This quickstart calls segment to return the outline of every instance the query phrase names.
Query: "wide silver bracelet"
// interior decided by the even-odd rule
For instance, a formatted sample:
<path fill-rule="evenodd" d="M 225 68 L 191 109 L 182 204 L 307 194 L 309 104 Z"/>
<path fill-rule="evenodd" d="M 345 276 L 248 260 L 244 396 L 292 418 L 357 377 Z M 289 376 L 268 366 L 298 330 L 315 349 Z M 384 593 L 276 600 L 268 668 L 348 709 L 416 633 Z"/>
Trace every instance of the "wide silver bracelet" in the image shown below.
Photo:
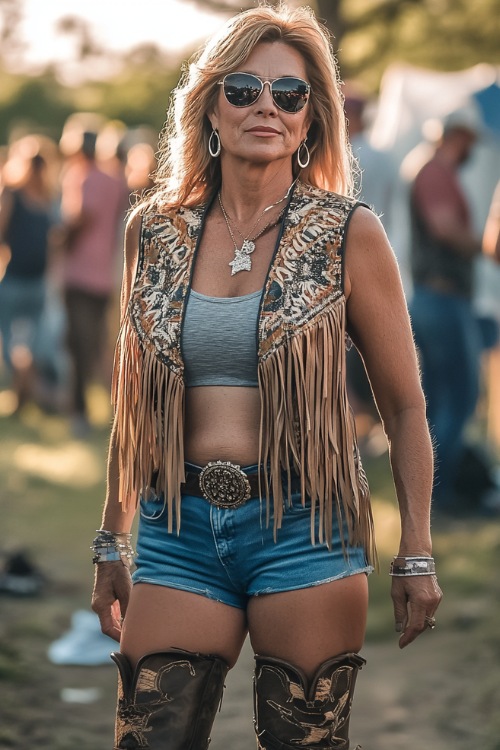
<path fill-rule="evenodd" d="M 121 561 L 125 566 L 130 568 L 133 562 L 134 556 L 134 551 L 131 544 L 132 535 L 129 533 L 112 532 L 102 529 L 97 530 L 98 535 L 93 541 L 91 547 L 94 553 L 92 560 L 94 564 L 111 561 Z"/>
<path fill-rule="evenodd" d="M 390 565 L 389 575 L 397 577 L 410 576 L 422 576 L 435 575 L 436 571 L 435 566 L 435 562 L 433 557 L 419 556 L 395 556 Z M 402 563 L 396 561 L 403 561 Z"/>

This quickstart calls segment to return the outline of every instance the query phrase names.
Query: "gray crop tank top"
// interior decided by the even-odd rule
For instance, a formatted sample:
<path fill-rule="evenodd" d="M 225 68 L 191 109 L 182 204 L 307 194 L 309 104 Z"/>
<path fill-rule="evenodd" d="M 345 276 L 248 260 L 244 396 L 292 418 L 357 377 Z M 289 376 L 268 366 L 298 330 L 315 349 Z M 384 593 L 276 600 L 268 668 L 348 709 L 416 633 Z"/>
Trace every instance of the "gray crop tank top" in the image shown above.
<path fill-rule="evenodd" d="M 191 290 L 187 301 L 181 339 L 182 355 L 185 367 L 184 378 L 186 387 L 211 385 L 258 387 L 257 329 L 259 308 L 262 290 L 238 297 L 211 297 Z"/>

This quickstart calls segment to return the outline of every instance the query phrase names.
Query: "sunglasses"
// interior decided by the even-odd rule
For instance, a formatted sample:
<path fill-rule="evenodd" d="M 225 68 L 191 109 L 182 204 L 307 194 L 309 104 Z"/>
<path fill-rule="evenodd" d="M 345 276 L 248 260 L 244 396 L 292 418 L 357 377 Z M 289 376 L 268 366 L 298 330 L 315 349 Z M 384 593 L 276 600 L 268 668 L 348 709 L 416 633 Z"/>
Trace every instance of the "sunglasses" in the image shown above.
<path fill-rule="evenodd" d="M 218 84 L 223 86 L 223 91 L 226 99 L 231 105 L 241 108 L 250 106 L 257 101 L 264 89 L 265 84 L 268 84 L 274 102 L 279 109 L 288 113 L 296 113 L 301 111 L 307 104 L 311 88 L 309 83 L 297 77 L 283 77 L 272 80 L 263 80 L 252 74 L 241 72 L 235 72 L 225 76 Z"/>

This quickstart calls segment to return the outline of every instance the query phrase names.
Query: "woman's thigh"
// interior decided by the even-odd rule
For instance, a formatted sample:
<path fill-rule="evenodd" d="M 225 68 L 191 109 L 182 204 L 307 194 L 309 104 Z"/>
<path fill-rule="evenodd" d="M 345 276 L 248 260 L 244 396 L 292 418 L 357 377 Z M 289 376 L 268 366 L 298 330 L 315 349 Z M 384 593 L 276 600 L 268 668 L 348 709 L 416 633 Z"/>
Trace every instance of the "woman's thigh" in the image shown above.
<path fill-rule="evenodd" d="M 194 652 L 217 655 L 233 666 L 238 657 L 247 633 L 246 618 L 244 610 L 221 603 L 200 595 L 159 585 L 140 583 L 134 585 L 123 626 L 120 649 L 134 665 L 143 654 L 178 648 Z"/>
<path fill-rule="evenodd" d="M 346 652 L 358 652 L 363 644 L 366 626 L 368 599 L 367 574 L 361 573 L 316 586 L 285 592 L 254 597 L 250 601 L 247 611 L 249 631 L 254 651 L 260 655 L 271 656 L 283 659 L 304 670 L 308 675 L 312 675 L 319 665 L 332 656 Z"/>

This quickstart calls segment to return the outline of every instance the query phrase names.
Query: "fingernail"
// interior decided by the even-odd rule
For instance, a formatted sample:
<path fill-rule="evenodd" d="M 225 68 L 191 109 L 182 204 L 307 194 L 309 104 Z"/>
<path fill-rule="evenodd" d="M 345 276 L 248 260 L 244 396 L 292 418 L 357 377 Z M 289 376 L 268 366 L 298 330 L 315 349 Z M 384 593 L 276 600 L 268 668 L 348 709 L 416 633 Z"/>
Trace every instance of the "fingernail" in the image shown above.
<path fill-rule="evenodd" d="M 403 630 L 403 624 L 400 622 L 396 622 L 395 627 L 395 629 L 397 633 L 401 633 Z"/>

